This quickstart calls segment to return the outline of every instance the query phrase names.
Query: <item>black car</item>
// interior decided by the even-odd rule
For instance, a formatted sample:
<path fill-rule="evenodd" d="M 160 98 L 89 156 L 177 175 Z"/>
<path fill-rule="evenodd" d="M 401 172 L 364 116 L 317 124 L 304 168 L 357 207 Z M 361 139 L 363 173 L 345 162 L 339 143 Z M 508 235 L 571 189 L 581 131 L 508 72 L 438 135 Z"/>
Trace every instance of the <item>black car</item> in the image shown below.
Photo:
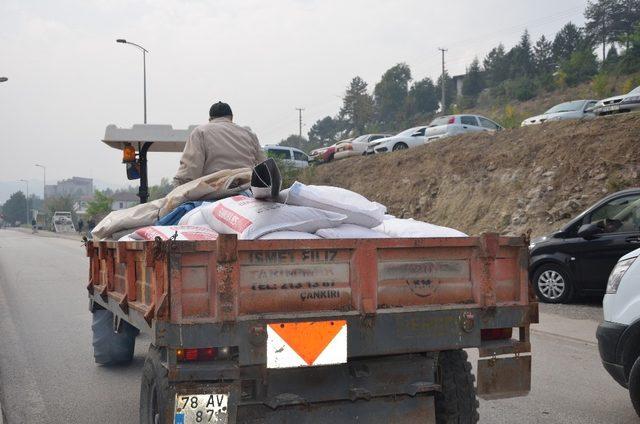
<path fill-rule="evenodd" d="M 628 252 L 640 248 L 640 187 L 615 193 L 604 198 L 572 220 L 559 231 L 533 240 L 530 246 L 530 263 L 529 276 L 540 301 L 552 303 L 561 303 L 569 301 L 577 294 L 600 294 L 604 293 L 609 275 L 619 258 Z"/>

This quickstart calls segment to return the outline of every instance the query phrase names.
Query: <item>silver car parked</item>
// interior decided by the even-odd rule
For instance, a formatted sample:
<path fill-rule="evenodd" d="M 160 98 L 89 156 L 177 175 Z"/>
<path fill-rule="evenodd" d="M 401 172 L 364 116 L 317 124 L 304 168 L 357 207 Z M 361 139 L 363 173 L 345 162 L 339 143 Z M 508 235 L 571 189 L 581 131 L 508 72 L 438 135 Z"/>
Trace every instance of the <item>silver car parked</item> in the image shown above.
<path fill-rule="evenodd" d="M 577 119 L 591 118 L 595 117 L 594 110 L 597 100 L 576 100 L 559 104 L 549 109 L 543 114 L 525 119 L 522 123 L 521 126 L 540 124 L 549 121 L 555 121 Z"/>
<path fill-rule="evenodd" d="M 636 111 L 640 110 L 640 85 L 625 95 L 615 96 L 599 101 L 596 105 L 594 109 L 595 114 L 599 116 L 621 113 Z"/>

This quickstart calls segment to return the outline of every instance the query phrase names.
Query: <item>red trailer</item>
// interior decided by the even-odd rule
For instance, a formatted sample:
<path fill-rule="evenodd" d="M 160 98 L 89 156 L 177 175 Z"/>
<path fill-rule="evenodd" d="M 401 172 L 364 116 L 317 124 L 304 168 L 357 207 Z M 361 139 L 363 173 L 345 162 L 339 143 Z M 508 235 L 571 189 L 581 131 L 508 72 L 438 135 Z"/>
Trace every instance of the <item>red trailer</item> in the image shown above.
<path fill-rule="evenodd" d="M 150 336 L 151 344 L 143 372 L 140 403 L 141 423 L 304 423 L 327 422 L 402 423 L 477 423 L 477 402 L 473 376 L 464 348 L 479 349 L 477 393 L 487 398 L 525 395 L 530 390 L 531 368 L 529 325 L 538 321 L 538 307 L 528 289 L 528 251 L 524 239 L 485 234 L 480 237 L 413 239 L 243 241 L 231 235 L 220 235 L 216 241 L 175 241 L 123 242 L 99 241 L 86 243 L 90 266 L 88 291 L 93 312 L 111 313 L 117 336 L 134 341 L 136 328 Z"/>

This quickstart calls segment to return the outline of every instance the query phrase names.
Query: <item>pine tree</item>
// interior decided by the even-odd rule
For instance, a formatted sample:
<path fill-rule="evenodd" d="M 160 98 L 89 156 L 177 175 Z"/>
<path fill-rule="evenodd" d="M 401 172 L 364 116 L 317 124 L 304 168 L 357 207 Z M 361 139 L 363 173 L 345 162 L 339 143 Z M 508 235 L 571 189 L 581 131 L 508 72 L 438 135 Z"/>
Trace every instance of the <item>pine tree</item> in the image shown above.
<path fill-rule="evenodd" d="M 464 81 L 462 91 L 463 96 L 469 96 L 473 98 L 477 97 L 484 87 L 483 75 L 482 74 L 478 58 L 476 56 L 467 69 L 467 72 Z"/>
<path fill-rule="evenodd" d="M 352 130 L 356 132 L 354 135 L 364 134 L 367 124 L 372 121 L 374 113 L 374 104 L 372 96 L 367 92 L 367 83 L 357 75 L 352 80 L 343 98 L 343 105 L 339 113 L 339 117 L 345 124 L 347 130 Z"/>
<path fill-rule="evenodd" d="M 483 61 L 483 65 L 485 72 L 488 85 L 492 86 L 496 86 L 503 82 L 509 78 L 509 65 L 503 44 L 499 44 L 498 47 L 492 49 Z"/>
<path fill-rule="evenodd" d="M 541 75 L 547 74 L 554 69 L 554 64 L 552 47 L 552 43 L 543 35 L 542 35 L 533 48 L 533 58 L 535 66 L 536 74 Z"/>

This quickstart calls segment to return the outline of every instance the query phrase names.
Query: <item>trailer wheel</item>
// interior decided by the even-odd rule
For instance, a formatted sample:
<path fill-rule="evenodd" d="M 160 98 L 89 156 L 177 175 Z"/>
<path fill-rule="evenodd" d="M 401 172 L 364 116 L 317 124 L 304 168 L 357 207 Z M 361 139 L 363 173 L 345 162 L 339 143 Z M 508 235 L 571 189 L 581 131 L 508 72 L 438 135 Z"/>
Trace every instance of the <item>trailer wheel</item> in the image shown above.
<path fill-rule="evenodd" d="M 134 353 L 135 343 L 135 339 L 139 332 L 136 328 L 124 321 L 121 322 L 122 327 L 119 333 L 115 332 L 113 326 L 113 313 L 105 309 L 94 309 L 93 314 L 92 328 L 93 338 L 94 358 L 96 363 L 106 365 L 125 364 L 131 362 Z"/>
<path fill-rule="evenodd" d="M 442 351 L 438 356 L 438 363 L 441 379 L 441 391 L 436 393 L 435 397 L 436 419 L 436 424 L 474 424 L 478 422 L 479 418 L 478 410 L 479 404 L 474 386 L 475 378 L 473 374 L 471 365 L 467 359 L 467 353 L 462 350 Z"/>
<path fill-rule="evenodd" d="M 164 424 L 173 422 L 172 410 L 171 393 L 168 380 L 168 371 L 162 364 L 160 351 L 156 346 L 151 345 L 143 367 L 140 396 L 140 424 Z"/>

